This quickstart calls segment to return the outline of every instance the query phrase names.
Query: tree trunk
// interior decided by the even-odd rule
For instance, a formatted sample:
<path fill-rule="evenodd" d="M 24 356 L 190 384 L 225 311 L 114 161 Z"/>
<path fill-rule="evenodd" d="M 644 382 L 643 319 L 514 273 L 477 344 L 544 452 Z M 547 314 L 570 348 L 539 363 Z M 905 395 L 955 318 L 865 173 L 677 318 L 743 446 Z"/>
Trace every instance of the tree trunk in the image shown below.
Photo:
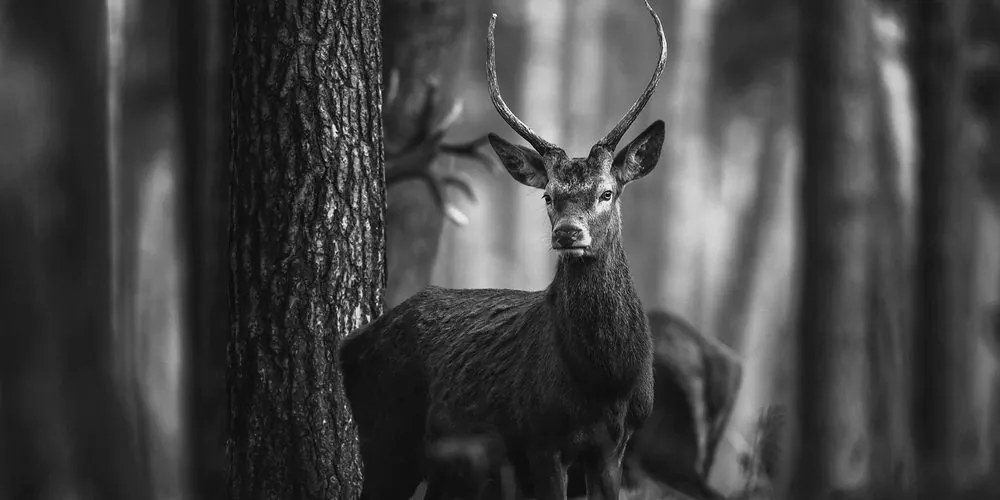
<path fill-rule="evenodd" d="M 186 237 L 185 307 L 187 314 L 185 345 L 186 444 L 186 470 L 191 498 L 202 500 L 225 498 L 226 489 L 225 404 L 226 343 L 229 318 L 227 300 L 228 257 L 227 252 L 229 211 L 228 206 L 227 165 L 229 157 L 230 79 L 232 0 L 224 0 L 205 3 L 194 0 L 178 1 L 175 35 L 180 112 L 180 155 L 182 183 L 185 199 L 181 215 Z"/>
<path fill-rule="evenodd" d="M 230 304 L 232 324 L 229 352 L 230 433 L 228 442 L 231 498 L 356 498 L 361 488 L 361 468 L 355 424 L 344 394 L 337 353 L 340 337 L 382 313 L 385 278 L 384 241 L 384 189 L 381 96 L 380 6 L 375 0 L 274 2 L 265 7 L 256 2 L 236 1 L 233 73 L 233 155 L 231 165 L 231 271 Z"/>
<path fill-rule="evenodd" d="M 803 258 L 804 270 L 799 326 L 799 386 L 798 411 L 800 439 L 796 479 L 796 498 L 830 498 L 835 495 L 863 492 L 868 483 L 870 436 L 867 355 L 870 227 L 869 210 L 875 184 L 873 168 L 872 62 L 869 55 L 870 13 L 866 0 L 815 3 L 801 9 L 803 42 L 801 57 L 803 159 L 804 165 L 801 201 L 803 208 Z"/>
<path fill-rule="evenodd" d="M 716 0 L 683 0 L 677 5 L 678 29 L 668 65 L 672 67 L 672 72 L 667 72 L 665 93 L 669 124 L 661 162 L 670 167 L 660 172 L 663 202 L 658 264 L 655 302 L 649 302 L 646 306 L 664 308 L 675 312 L 703 328 L 708 324 L 703 301 L 705 288 L 704 269 L 706 245 L 705 222 L 705 186 L 710 166 L 706 143 L 711 50 L 713 18 L 716 7 Z"/>
<path fill-rule="evenodd" d="M 601 105 L 605 91 L 604 73 L 608 71 L 606 56 L 608 52 L 603 23 L 608 13 L 608 3 L 600 0 L 576 0 L 567 4 L 565 41 L 562 45 L 562 62 L 564 85 L 560 85 L 561 92 L 557 104 L 563 112 L 562 116 L 565 141 L 562 145 L 570 155 L 582 156 L 588 153 L 593 144 L 607 133 L 625 110 L 618 110 L 610 116 L 605 116 Z M 637 2 L 628 2 L 630 7 L 639 10 Z M 646 124 L 636 124 L 638 129 Z"/>
<path fill-rule="evenodd" d="M 522 79 L 519 83 L 500 75 L 501 90 L 520 84 L 522 107 L 513 109 L 519 117 L 541 136 L 556 144 L 565 144 L 565 135 L 563 129 L 565 109 L 561 98 L 567 87 L 563 67 L 563 45 L 566 41 L 567 30 L 568 0 L 549 0 L 545 2 L 521 0 L 526 22 L 525 43 L 527 49 L 524 54 Z M 519 288 L 538 291 L 549 285 L 555 269 L 555 258 L 544 238 L 550 228 L 543 202 L 536 190 L 516 183 L 513 193 L 514 203 L 509 217 L 518 228 L 506 234 L 514 241 L 514 254 L 509 272 L 514 275 Z M 509 39 L 512 33 L 497 32 L 499 52 L 503 53 L 504 39 Z M 505 126 L 499 133 L 506 137 L 514 136 L 510 128 Z"/>
<path fill-rule="evenodd" d="M 920 146 L 918 226 L 916 316 L 914 410 L 915 441 L 921 489 L 931 498 L 940 498 L 955 486 L 966 467 L 958 459 L 968 410 L 968 366 L 970 357 L 973 277 L 972 261 L 975 236 L 973 170 L 964 142 L 966 133 L 963 100 L 966 80 L 964 66 L 961 62 L 967 2 L 931 0 L 915 3 L 913 14 L 913 62 L 918 119 L 917 142 Z"/>
<path fill-rule="evenodd" d="M 456 81 L 465 46 L 463 39 L 468 3 L 464 0 L 387 0 L 383 27 L 384 81 L 394 72 L 398 79 L 394 99 L 384 105 L 385 145 L 401 150 L 413 145 L 433 125 L 429 120 L 438 121 L 447 113 L 456 93 Z M 435 202 L 427 183 L 419 179 L 404 180 L 389 187 L 386 220 L 388 282 L 385 305 L 390 308 L 429 285 L 445 221 L 443 207 Z M 419 169 L 430 171 L 439 156 L 431 154 Z M 433 116 L 423 116 L 426 99 L 436 95 L 432 103 Z"/>
<path fill-rule="evenodd" d="M 787 66 L 771 76 L 772 88 L 769 94 L 770 108 L 760 122 L 763 133 L 761 139 L 762 145 L 754 166 L 757 185 L 752 200 L 743 213 L 739 214 L 733 247 L 737 251 L 728 273 L 729 277 L 721 290 L 720 304 L 721 317 L 717 322 L 717 334 L 722 341 L 731 346 L 739 345 L 746 336 L 747 327 L 750 323 L 754 305 L 754 292 L 760 279 L 769 279 L 764 276 L 764 257 L 770 249 L 771 240 L 781 203 L 784 151 L 781 137 L 784 129 L 794 116 L 794 105 L 791 72 Z"/>
<path fill-rule="evenodd" d="M 912 491 L 914 471 L 910 410 L 912 403 L 911 366 L 908 354 L 912 347 L 912 301 L 913 277 L 912 211 L 905 198 L 902 172 L 906 166 L 893 123 L 895 109 L 892 99 L 906 99 L 908 95 L 894 97 L 891 93 L 901 91 L 890 84 L 890 67 L 900 63 L 897 54 L 875 56 L 879 67 L 873 102 L 876 113 L 876 128 L 874 132 L 877 184 L 878 194 L 873 202 L 870 327 L 869 345 L 872 375 L 872 478 L 871 491 L 880 497 Z M 894 51 L 876 32 L 875 52 L 889 53 Z"/>

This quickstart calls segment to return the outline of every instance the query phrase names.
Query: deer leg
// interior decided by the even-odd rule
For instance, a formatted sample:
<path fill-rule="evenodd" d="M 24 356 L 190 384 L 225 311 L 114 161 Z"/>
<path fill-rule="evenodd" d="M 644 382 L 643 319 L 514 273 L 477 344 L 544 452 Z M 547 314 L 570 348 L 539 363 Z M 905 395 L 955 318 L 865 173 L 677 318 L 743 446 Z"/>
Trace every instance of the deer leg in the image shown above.
<path fill-rule="evenodd" d="M 612 456 L 615 454 L 598 453 L 594 455 L 585 462 L 585 473 L 587 488 L 587 500 L 618 500 L 621 481 L 621 470 L 619 457 Z"/>
<path fill-rule="evenodd" d="M 539 450 L 529 454 L 528 458 L 530 471 L 533 479 L 535 500 L 566 500 L 567 476 L 567 470 L 561 459 L 561 453 L 553 450 Z"/>
<path fill-rule="evenodd" d="M 618 500 L 621 487 L 622 471 L 622 464 L 625 451 L 631 432 L 625 432 L 621 438 L 606 444 L 611 446 L 596 446 L 593 451 L 582 456 L 587 487 L 587 500 Z"/>

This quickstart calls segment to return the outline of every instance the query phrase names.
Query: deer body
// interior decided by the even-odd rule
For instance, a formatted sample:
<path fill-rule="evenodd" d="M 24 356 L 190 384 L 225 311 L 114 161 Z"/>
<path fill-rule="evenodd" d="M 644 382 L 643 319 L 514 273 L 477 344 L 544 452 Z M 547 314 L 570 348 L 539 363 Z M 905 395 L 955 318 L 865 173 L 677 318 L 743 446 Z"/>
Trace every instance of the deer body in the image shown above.
<path fill-rule="evenodd" d="M 344 367 L 349 396 L 358 424 L 367 479 L 382 456 L 366 456 L 370 437 L 399 452 L 401 443 L 416 445 L 407 468 L 394 463 L 381 485 L 400 491 L 396 498 L 407 498 L 421 478 L 413 475 L 406 484 L 392 485 L 401 470 L 420 470 L 424 443 L 455 434 L 484 434 L 500 436 L 509 452 L 526 457 L 529 463 L 549 459 L 554 474 L 582 454 L 617 461 L 629 436 L 649 414 L 652 404 L 652 350 L 645 319 L 622 256 L 599 263 L 560 262 L 556 278 L 546 291 L 425 289 L 353 336 L 344 345 Z M 617 286 L 589 286 L 583 281 L 613 275 Z M 392 384 L 381 383 L 385 375 L 394 380 Z"/>
<path fill-rule="evenodd" d="M 439 440 L 460 436 L 489 436 L 500 443 L 516 469 L 518 482 L 540 499 L 566 498 L 567 467 L 575 462 L 583 466 L 590 499 L 618 499 L 622 457 L 629 438 L 652 410 L 653 354 L 647 320 L 632 281 L 622 244 L 620 198 L 625 185 L 648 174 L 657 164 L 664 135 L 663 121 L 654 122 L 615 156 L 616 145 L 653 93 L 666 59 L 666 47 L 660 20 L 646 3 L 657 27 L 661 48 L 660 60 L 647 88 L 614 129 L 583 158 L 569 158 L 563 150 L 539 137 L 513 114 L 500 97 L 495 70 L 494 15 L 488 35 L 488 72 L 491 96 L 499 113 L 534 149 L 516 145 L 490 133 L 490 144 L 514 180 L 541 190 L 552 227 L 552 248 L 560 254 L 553 282 L 544 291 L 425 289 L 345 339 L 340 353 L 347 395 L 357 422 L 365 474 L 364 497 L 375 499 L 407 499 L 421 479 L 428 476 L 427 498 L 477 495 L 477 491 L 457 491 L 426 468 L 425 450 Z"/>

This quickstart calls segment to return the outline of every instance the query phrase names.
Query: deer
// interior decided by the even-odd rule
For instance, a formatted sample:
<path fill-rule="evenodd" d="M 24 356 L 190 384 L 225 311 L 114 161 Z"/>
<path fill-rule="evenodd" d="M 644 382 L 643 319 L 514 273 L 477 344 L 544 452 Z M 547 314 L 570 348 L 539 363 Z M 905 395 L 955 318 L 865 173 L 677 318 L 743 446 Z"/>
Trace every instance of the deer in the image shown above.
<path fill-rule="evenodd" d="M 422 480 L 427 480 L 426 499 L 454 497 L 445 481 L 427 472 L 427 451 L 441 440 L 461 436 L 483 436 L 500 442 L 514 468 L 517 483 L 541 500 L 566 498 L 568 467 L 583 469 L 588 499 L 618 500 L 623 456 L 629 440 L 651 412 L 653 404 L 653 347 L 647 318 L 637 293 L 623 246 L 620 199 L 626 186 L 650 173 L 658 163 L 665 132 L 664 121 L 656 120 L 616 154 L 617 145 L 655 92 L 666 63 L 667 47 L 661 20 L 645 0 L 657 32 L 660 51 L 654 72 L 645 89 L 609 133 L 594 145 L 586 157 L 569 157 L 565 150 L 539 136 L 511 111 L 500 94 L 495 61 L 495 13 L 490 19 L 487 37 L 487 73 L 490 98 L 501 118 L 532 147 L 516 145 L 491 132 L 487 140 L 513 180 L 540 190 L 551 225 L 550 247 L 558 255 L 553 279 L 544 290 L 425 288 L 343 339 L 339 355 L 350 412 L 357 426 L 364 474 L 363 499 L 408 499 Z"/>

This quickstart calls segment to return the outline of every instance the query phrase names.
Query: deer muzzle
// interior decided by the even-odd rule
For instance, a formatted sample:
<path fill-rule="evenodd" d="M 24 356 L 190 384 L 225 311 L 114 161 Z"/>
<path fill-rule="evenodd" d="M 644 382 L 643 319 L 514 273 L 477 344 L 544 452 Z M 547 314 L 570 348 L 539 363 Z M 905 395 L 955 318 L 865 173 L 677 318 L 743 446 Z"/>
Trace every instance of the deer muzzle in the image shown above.
<path fill-rule="evenodd" d="M 569 223 L 561 223 L 552 231 L 552 248 L 559 252 L 575 256 L 582 256 L 591 245 L 591 239 L 588 231 L 583 227 L 577 224 Z"/>

